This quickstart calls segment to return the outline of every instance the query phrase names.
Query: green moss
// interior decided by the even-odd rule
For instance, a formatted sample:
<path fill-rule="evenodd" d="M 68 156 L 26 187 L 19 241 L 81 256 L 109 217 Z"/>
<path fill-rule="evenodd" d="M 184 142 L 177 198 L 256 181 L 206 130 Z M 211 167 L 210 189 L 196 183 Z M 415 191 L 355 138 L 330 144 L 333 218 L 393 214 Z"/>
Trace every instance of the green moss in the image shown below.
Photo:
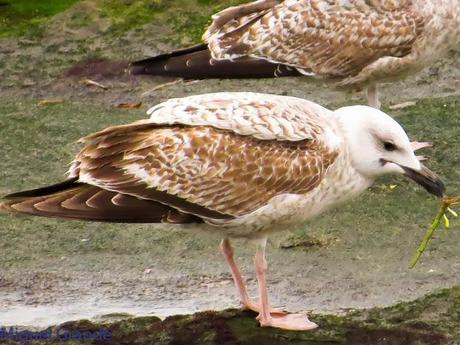
<path fill-rule="evenodd" d="M 211 15 L 227 7 L 247 2 L 246 0 L 217 1 L 199 0 L 184 1 L 180 0 L 140 0 L 136 1 L 124 0 L 105 0 L 94 3 L 97 7 L 85 17 L 84 13 L 80 13 L 75 17 L 70 17 L 67 25 L 72 28 L 83 28 L 91 21 L 87 17 L 96 14 L 103 19 L 109 20 L 110 24 L 105 37 L 117 38 L 130 31 L 138 31 L 146 24 L 155 23 L 157 27 L 169 28 L 169 33 L 165 33 L 163 41 L 178 44 L 190 44 L 200 42 L 202 33 L 211 20 Z M 15 0 L 0 8 L 0 37 L 19 36 L 25 35 L 30 36 L 39 36 L 43 34 L 44 25 L 48 22 L 50 17 L 67 9 L 79 0 L 66 0 L 58 1 L 48 0 L 39 2 L 30 0 Z"/>
<path fill-rule="evenodd" d="M 131 318 L 111 323 L 105 322 L 100 323 L 86 320 L 68 322 L 60 326 L 63 330 L 96 331 L 102 328 L 112 334 L 111 339 L 103 342 L 108 345 L 116 344 L 159 345 L 251 345 L 255 344 L 276 345 L 365 345 L 373 344 L 392 345 L 436 345 L 453 344 L 460 338 L 458 313 L 427 314 L 425 308 L 449 310 L 457 308 L 460 295 L 460 287 L 446 289 L 411 302 L 402 303 L 388 308 L 376 308 L 369 310 L 354 311 L 342 316 L 330 315 L 313 315 L 312 318 L 321 326 L 317 330 L 305 332 L 295 332 L 271 328 L 261 328 L 255 318 L 256 314 L 252 312 L 243 312 L 235 309 L 218 312 L 203 312 L 192 315 L 181 315 L 169 317 L 162 321 L 154 317 L 145 317 Z M 55 340 L 49 344 L 58 344 Z"/>
<path fill-rule="evenodd" d="M 40 25 L 44 23 L 47 18 L 61 12 L 69 7 L 78 0 L 61 0 L 57 1 L 53 0 L 43 0 L 39 1 L 29 0 L 12 0 L 8 1 L 2 1 L 2 6 L 0 6 L 0 37 L 17 36 L 27 34 L 38 34 Z"/>
<path fill-rule="evenodd" d="M 148 1 L 144 0 L 138 1 L 106 0 L 102 8 L 105 17 L 106 16 L 114 19 L 113 23 L 110 29 L 111 34 L 116 33 L 121 33 L 131 30 L 135 30 L 146 24 L 154 22 L 158 26 L 163 26 L 170 29 L 170 33 L 165 33 L 164 42 L 172 42 L 178 44 L 187 45 L 200 42 L 203 33 L 206 27 L 211 21 L 211 15 L 227 7 L 247 2 L 246 0 L 217 1 L 201 0 L 193 0 L 184 2 L 180 0 L 162 0 Z"/>

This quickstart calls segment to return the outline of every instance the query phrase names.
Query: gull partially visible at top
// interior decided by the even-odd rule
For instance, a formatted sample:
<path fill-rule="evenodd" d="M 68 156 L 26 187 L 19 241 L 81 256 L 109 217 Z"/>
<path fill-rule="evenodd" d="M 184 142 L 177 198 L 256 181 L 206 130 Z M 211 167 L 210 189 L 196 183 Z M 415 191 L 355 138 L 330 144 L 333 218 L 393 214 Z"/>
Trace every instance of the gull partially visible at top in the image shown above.
<path fill-rule="evenodd" d="M 266 78 L 288 76 L 322 77 L 331 81 L 335 87 L 347 90 L 367 89 L 368 105 L 380 108 L 377 85 L 413 74 L 446 55 L 449 50 L 458 46 L 460 42 L 460 0 L 452 0 L 260 0 L 238 6 L 228 8 L 214 15 L 212 23 L 203 35 L 203 44 L 131 63 L 132 74 L 162 75 L 192 79 L 221 78 Z"/>

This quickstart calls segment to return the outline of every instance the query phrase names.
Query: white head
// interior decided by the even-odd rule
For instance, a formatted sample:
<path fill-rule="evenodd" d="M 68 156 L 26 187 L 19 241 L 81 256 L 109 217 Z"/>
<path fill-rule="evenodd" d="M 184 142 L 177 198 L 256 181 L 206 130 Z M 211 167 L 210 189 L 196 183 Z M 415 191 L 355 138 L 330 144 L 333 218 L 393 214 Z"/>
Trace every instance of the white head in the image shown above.
<path fill-rule="evenodd" d="M 351 106 L 338 109 L 334 112 L 338 117 L 343 130 L 353 167 L 362 175 L 372 180 L 380 175 L 393 173 L 398 174 L 404 174 L 413 179 L 431 193 L 442 197 L 444 190 L 444 186 L 437 176 L 422 165 L 416 157 L 409 139 L 403 128 L 391 117 L 379 110 L 366 106 Z"/>

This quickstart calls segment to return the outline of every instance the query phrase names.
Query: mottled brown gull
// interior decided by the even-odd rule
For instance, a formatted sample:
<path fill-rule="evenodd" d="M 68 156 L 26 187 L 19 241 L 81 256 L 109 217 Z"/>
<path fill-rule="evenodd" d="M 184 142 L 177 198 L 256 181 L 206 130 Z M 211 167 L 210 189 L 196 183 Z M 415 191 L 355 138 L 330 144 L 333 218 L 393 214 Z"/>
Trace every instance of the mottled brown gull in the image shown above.
<path fill-rule="evenodd" d="M 369 106 L 380 107 L 377 91 L 377 83 L 384 81 L 389 81 L 417 72 L 460 44 L 460 2 L 456 0 L 277 0 L 261 0 L 229 8 L 213 16 L 213 22 L 203 36 L 204 44 L 132 63 L 132 72 L 136 74 L 166 75 L 187 78 L 228 78 L 267 77 L 301 75 L 323 77 L 335 82 L 335 86 L 346 89 L 356 89 L 367 88 Z"/>
<path fill-rule="evenodd" d="M 314 103 L 297 98 L 253 93 L 214 93 L 169 100 L 149 109 L 150 119 L 106 129 L 81 139 L 84 146 L 72 163 L 67 181 L 56 185 L 9 195 L 0 206 L 3 211 L 42 216 L 112 222 L 168 223 L 180 228 L 186 226 L 189 230 L 222 237 L 221 249 L 228 263 L 238 291 L 242 307 L 258 311 L 260 325 L 305 331 L 317 326 L 303 314 L 291 314 L 270 308 L 266 278 L 265 244 L 268 235 L 302 223 L 326 210 L 359 194 L 369 187 L 378 176 L 386 174 L 403 174 L 413 179 L 431 193 L 441 197 L 444 193 L 444 186 L 438 177 L 420 163 L 406 134 L 399 124 L 383 112 L 367 106 L 350 106 L 331 111 Z M 255 302 L 248 295 L 240 272 L 233 258 L 230 238 L 247 238 L 256 242 L 255 266 L 259 289 L 259 301 Z"/>

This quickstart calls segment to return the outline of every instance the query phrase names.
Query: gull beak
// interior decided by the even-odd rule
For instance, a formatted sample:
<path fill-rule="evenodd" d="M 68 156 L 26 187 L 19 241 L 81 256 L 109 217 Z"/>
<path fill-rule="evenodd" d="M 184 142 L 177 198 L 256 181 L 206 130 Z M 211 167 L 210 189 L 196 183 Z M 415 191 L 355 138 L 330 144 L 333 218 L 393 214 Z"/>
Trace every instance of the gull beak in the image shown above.
<path fill-rule="evenodd" d="M 415 170 L 411 168 L 400 165 L 403 170 L 404 170 L 404 174 L 410 178 L 423 187 L 430 193 L 438 197 L 443 197 L 445 192 L 445 188 L 444 184 L 438 176 L 430 170 L 421 164 L 421 170 Z"/>

